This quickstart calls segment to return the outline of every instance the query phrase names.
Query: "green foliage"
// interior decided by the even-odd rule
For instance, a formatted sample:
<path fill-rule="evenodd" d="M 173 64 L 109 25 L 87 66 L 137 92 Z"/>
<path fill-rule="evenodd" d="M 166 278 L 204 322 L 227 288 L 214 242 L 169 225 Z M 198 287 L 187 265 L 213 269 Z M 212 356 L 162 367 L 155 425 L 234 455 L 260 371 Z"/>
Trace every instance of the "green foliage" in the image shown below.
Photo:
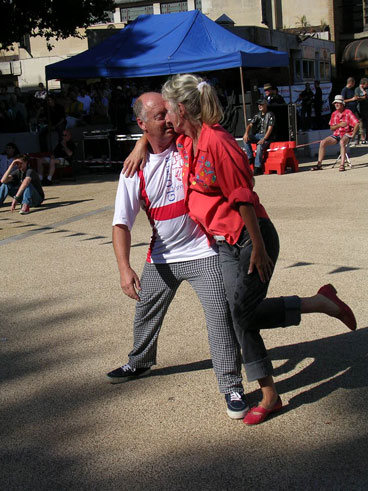
<path fill-rule="evenodd" d="M 297 25 L 303 27 L 309 27 L 310 25 L 310 24 L 307 19 L 306 15 L 302 15 L 302 16 L 297 18 Z"/>
<path fill-rule="evenodd" d="M 0 0 L 1 4 L 0 29 L 0 48 L 5 49 L 10 47 L 13 42 L 20 42 L 25 35 L 35 36 L 39 35 L 45 37 L 48 42 L 49 50 L 51 46 L 49 42 L 51 38 L 64 39 L 70 36 L 78 36 L 77 28 L 85 28 L 95 23 L 107 20 L 107 14 L 115 9 L 114 0 Z"/>

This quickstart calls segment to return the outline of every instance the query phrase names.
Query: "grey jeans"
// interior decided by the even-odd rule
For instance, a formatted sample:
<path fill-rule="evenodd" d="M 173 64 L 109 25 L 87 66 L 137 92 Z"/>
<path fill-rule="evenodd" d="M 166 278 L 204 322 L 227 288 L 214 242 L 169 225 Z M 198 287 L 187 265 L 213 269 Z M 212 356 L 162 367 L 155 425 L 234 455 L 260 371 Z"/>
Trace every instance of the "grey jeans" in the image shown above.
<path fill-rule="evenodd" d="M 285 327 L 299 324 L 301 319 L 300 298 L 296 296 L 272 298 L 266 298 L 269 282 L 265 283 L 261 281 L 257 271 L 249 275 L 248 272 L 252 250 L 252 243 L 245 227 L 237 244 L 233 246 L 225 242 L 219 243 L 219 254 L 226 293 L 233 317 L 234 327 L 241 349 L 248 381 L 253 381 L 273 374 L 273 368 L 260 333 L 260 329 L 267 329 L 279 327 Z M 275 264 L 279 253 L 279 241 L 276 229 L 270 220 L 260 218 L 259 224 L 267 252 Z"/>

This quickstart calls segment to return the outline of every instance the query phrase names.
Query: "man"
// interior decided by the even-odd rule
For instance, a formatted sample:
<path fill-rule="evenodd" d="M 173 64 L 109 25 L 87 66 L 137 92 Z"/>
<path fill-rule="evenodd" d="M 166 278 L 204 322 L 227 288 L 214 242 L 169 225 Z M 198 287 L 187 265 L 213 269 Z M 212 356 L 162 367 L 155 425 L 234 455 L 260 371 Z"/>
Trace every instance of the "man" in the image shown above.
<path fill-rule="evenodd" d="M 301 102 L 301 125 L 303 130 L 309 130 L 311 127 L 312 103 L 313 105 L 314 94 L 311 88 L 309 83 L 306 83 L 303 91 L 299 95 L 296 102 Z"/>
<path fill-rule="evenodd" d="M 340 95 L 336 95 L 333 102 L 336 110 L 332 113 L 329 124 L 332 131 L 333 131 L 333 135 L 325 138 L 320 144 L 317 165 L 311 169 L 314 171 L 322 169 L 322 163 L 325 153 L 325 147 L 331 145 L 340 143 L 341 161 L 339 171 L 345 171 L 346 147 L 350 140 L 354 139 L 359 129 L 359 121 L 355 115 L 349 109 L 345 109 L 345 105 L 343 97 Z"/>
<path fill-rule="evenodd" d="M 56 168 L 56 166 L 63 167 L 70 165 L 70 160 L 74 155 L 76 146 L 72 140 L 72 136 L 69 130 L 64 130 L 63 132 L 62 139 L 56 146 L 51 157 L 45 157 L 37 159 L 37 168 L 39 176 L 44 186 L 49 186 L 53 184 L 53 178 Z M 46 164 L 50 167 L 46 178 L 44 178 L 43 173 L 43 168 Z"/>
<path fill-rule="evenodd" d="M 355 80 L 353 77 L 349 77 L 347 80 L 346 86 L 343 88 L 341 94 L 344 100 L 345 104 L 345 108 L 351 110 L 358 118 L 357 103 L 358 96 L 355 93 Z"/>
<path fill-rule="evenodd" d="M 284 99 L 278 92 L 278 91 L 277 87 L 269 83 L 265 83 L 264 88 L 265 98 L 268 104 L 268 105 L 285 104 L 286 104 Z"/>
<path fill-rule="evenodd" d="M 228 415 L 235 419 L 243 418 L 248 409 L 242 386 L 240 369 L 241 365 L 239 348 L 233 330 L 230 311 L 226 300 L 220 267 L 216 250 L 208 244 L 207 238 L 198 226 L 187 215 L 184 199 L 184 190 L 182 182 L 182 161 L 174 143 L 175 135 L 172 126 L 165 123 L 166 110 L 160 93 L 144 93 L 136 101 L 133 108 L 138 124 L 146 135 L 150 146 L 150 151 L 145 167 L 130 179 L 121 174 L 116 197 L 113 225 L 113 243 L 119 269 L 121 286 L 126 295 L 137 301 L 134 325 L 134 345 L 127 364 L 107 374 L 110 383 L 118 383 L 148 375 L 151 367 L 156 363 L 157 340 L 164 316 L 181 282 L 186 279 L 195 290 L 205 311 L 211 354 L 220 392 L 225 394 Z M 153 236 L 141 279 L 131 267 L 129 260 L 132 227 L 140 206 L 144 208 L 152 226 Z"/>
<path fill-rule="evenodd" d="M 80 90 L 80 94 L 77 96 L 77 100 L 82 103 L 83 107 L 83 116 L 88 119 L 88 118 L 90 114 L 90 108 L 92 103 L 92 99 L 83 86 Z"/>
<path fill-rule="evenodd" d="M 263 168 L 264 154 L 270 143 L 273 138 L 275 123 L 275 117 L 274 113 L 268 110 L 268 105 L 266 99 L 259 99 L 257 103 L 259 111 L 247 126 L 243 139 L 245 143 L 245 148 L 250 164 L 254 164 L 254 175 L 258 175 L 263 174 Z M 257 143 L 256 157 L 254 159 L 251 143 Z"/>
<path fill-rule="evenodd" d="M 320 129 L 322 125 L 322 114 L 323 98 L 322 91 L 320 87 L 320 81 L 315 79 L 314 84 L 314 89 L 315 89 L 314 93 L 313 104 L 315 115 L 315 122 L 314 129 Z"/>
<path fill-rule="evenodd" d="M 360 133 L 360 139 L 362 144 L 368 143 L 367 139 L 368 137 L 367 131 L 368 131 L 368 78 L 361 78 L 359 86 L 355 90 L 355 94 L 357 97 L 357 103 L 358 107 L 357 107 L 360 119 L 360 126 L 361 124 Z"/>
<path fill-rule="evenodd" d="M 11 211 L 15 210 L 17 204 L 21 203 L 21 210 L 18 212 L 23 215 L 28 214 L 31 206 L 40 206 L 45 197 L 44 194 L 39 177 L 35 171 L 29 167 L 29 160 L 28 156 L 21 154 L 16 157 L 12 162 L 1 179 L 0 194 L 0 206 L 9 194 L 13 197 L 11 207 Z"/>

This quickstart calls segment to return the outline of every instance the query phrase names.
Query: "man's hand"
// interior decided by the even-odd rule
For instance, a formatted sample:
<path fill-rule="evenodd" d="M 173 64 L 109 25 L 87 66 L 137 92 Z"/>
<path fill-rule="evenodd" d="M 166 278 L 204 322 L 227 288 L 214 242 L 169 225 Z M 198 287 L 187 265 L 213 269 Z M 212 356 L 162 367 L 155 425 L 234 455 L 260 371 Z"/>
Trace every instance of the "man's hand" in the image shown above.
<path fill-rule="evenodd" d="M 268 255 L 264 247 L 258 247 L 260 248 L 253 247 L 251 255 L 249 268 L 248 270 L 248 274 L 253 274 L 255 266 L 259 274 L 260 278 L 263 283 L 269 281 L 272 275 L 274 264 L 272 260 Z"/>
<path fill-rule="evenodd" d="M 11 205 L 11 210 L 12 212 L 15 211 L 16 206 L 17 204 L 17 200 L 15 199 L 13 199 Z"/>
<path fill-rule="evenodd" d="M 129 297 L 137 301 L 141 300 L 136 292 L 141 290 L 141 287 L 139 278 L 133 269 L 127 266 L 121 274 L 120 277 L 120 281 L 121 287 L 124 293 Z"/>
<path fill-rule="evenodd" d="M 345 127 L 349 124 L 345 121 L 342 121 L 339 123 L 339 127 Z"/>
<path fill-rule="evenodd" d="M 257 143 L 259 145 L 263 145 L 265 141 L 265 139 L 264 138 L 260 139 Z"/>
<path fill-rule="evenodd" d="M 247 133 L 245 133 L 243 137 L 243 141 L 247 143 L 249 141 L 249 137 Z"/>

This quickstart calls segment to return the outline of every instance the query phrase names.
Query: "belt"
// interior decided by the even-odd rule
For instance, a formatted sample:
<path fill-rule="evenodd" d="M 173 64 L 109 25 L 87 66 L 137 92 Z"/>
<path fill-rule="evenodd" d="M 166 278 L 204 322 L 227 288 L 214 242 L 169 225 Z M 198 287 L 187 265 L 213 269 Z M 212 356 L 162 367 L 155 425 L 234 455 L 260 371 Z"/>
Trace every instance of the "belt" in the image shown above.
<path fill-rule="evenodd" d="M 225 239 L 225 237 L 220 235 L 214 235 L 213 237 L 216 243 L 219 244 L 226 242 Z"/>

